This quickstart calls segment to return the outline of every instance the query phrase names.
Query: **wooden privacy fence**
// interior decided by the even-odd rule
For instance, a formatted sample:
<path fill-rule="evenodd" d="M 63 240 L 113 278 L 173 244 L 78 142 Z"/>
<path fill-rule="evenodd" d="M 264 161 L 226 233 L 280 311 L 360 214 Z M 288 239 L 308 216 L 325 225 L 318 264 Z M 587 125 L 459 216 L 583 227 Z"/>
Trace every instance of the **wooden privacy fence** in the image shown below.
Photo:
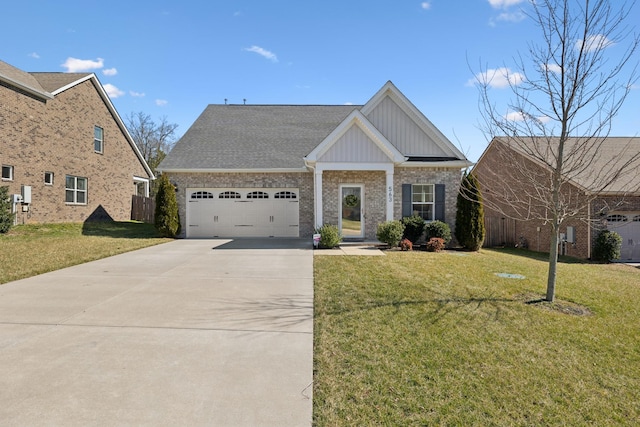
<path fill-rule="evenodd" d="M 501 246 L 513 247 L 516 243 L 516 239 L 515 220 L 509 218 L 499 217 L 485 217 L 485 238 L 483 246 L 486 247 L 503 247 Z"/>
<path fill-rule="evenodd" d="M 155 201 L 153 198 L 136 195 L 132 195 L 131 219 L 134 220 L 141 221 L 149 223 L 154 223 L 155 205 Z"/>

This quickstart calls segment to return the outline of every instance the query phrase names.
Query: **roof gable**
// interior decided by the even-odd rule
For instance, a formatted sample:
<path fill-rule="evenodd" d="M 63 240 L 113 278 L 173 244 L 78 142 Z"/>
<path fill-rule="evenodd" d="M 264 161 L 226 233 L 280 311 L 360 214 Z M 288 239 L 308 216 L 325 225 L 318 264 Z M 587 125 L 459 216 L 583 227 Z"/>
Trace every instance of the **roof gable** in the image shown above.
<path fill-rule="evenodd" d="M 406 156 L 413 157 L 447 157 L 465 160 L 465 157 L 396 87 L 392 82 L 388 81 L 363 107 L 361 111 L 376 128 L 401 152 Z"/>
<path fill-rule="evenodd" d="M 355 110 L 315 148 L 305 159 L 310 162 L 324 161 L 361 162 L 402 162 L 406 160 L 402 154 L 368 120 L 360 111 Z"/>

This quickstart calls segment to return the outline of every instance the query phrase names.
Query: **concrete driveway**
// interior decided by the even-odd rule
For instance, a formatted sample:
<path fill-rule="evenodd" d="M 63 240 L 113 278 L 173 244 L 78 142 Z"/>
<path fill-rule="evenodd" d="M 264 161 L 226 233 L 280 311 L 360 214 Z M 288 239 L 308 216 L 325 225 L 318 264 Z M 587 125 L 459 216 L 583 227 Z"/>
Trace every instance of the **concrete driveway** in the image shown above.
<path fill-rule="evenodd" d="M 0 286 L 0 425 L 56 425 L 291 426 L 311 426 L 312 402 L 313 290 L 313 255 L 309 242 L 295 239 L 267 240 L 181 240 L 104 259 Z"/>

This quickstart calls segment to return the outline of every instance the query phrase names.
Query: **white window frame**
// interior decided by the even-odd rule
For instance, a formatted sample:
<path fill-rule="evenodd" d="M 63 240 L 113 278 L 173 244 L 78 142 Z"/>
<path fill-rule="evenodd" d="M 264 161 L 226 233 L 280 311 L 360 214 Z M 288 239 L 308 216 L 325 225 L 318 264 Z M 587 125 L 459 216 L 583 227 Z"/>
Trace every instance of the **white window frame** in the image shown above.
<path fill-rule="evenodd" d="M 97 153 L 102 154 L 104 151 L 104 130 L 102 127 L 95 125 L 94 128 L 94 151 Z M 97 130 L 100 130 L 100 135 L 98 138 L 97 134 Z"/>
<path fill-rule="evenodd" d="M 87 205 L 88 195 L 88 179 L 85 177 L 81 177 L 69 175 L 66 175 L 65 180 L 65 203 L 68 205 Z M 84 189 L 78 189 L 78 182 L 82 180 L 84 181 Z M 84 194 L 84 201 L 79 202 L 78 194 Z M 67 194 L 73 194 L 73 200 L 71 201 L 67 200 Z M 70 177 L 73 181 L 73 187 L 68 186 Z"/>
<path fill-rule="evenodd" d="M 426 221 L 433 221 L 435 217 L 435 184 L 412 184 L 411 191 L 411 204 L 412 212 L 415 213 L 417 212 L 414 206 L 417 205 L 427 206 L 431 206 L 431 218 L 422 218 Z M 425 187 L 430 187 L 431 189 L 430 195 L 432 199 L 429 201 L 425 200 L 428 193 L 425 193 L 424 190 L 420 192 L 416 192 L 416 186 Z M 416 200 L 415 198 L 416 194 L 420 196 L 420 200 Z"/>
<path fill-rule="evenodd" d="M 50 186 L 54 184 L 54 173 L 49 171 L 45 171 L 44 176 L 44 184 Z M 47 180 L 47 177 L 49 177 L 49 180 Z"/>

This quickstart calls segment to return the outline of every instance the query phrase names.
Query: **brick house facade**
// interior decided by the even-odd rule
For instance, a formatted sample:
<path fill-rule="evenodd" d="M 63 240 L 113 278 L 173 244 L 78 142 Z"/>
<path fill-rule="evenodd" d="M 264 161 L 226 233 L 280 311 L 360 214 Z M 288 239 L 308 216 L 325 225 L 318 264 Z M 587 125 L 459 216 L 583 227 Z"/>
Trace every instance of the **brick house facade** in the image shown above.
<path fill-rule="evenodd" d="M 140 154 L 95 74 L 50 73 L 27 73 L 0 61 L 0 159 L 3 169 L 1 185 L 8 186 L 10 195 L 22 195 L 25 187 L 30 190 L 31 199 L 14 204 L 17 223 L 83 222 L 93 215 L 99 219 L 129 220 L 131 216 L 131 199 L 133 194 L 148 195 L 148 186 L 153 174 Z"/>
<path fill-rule="evenodd" d="M 618 232 L 623 239 L 622 260 L 640 260 L 640 178 L 635 172 L 639 165 L 636 157 L 640 150 L 640 138 L 607 138 L 600 148 L 598 155 L 594 157 L 590 167 L 566 182 L 562 190 L 562 196 L 569 210 L 575 210 L 574 214 L 563 222 L 560 229 L 561 237 L 558 253 L 588 260 L 592 257 L 594 240 L 601 229 L 608 229 Z M 485 225 L 487 232 L 485 246 L 525 246 L 534 251 L 549 252 L 551 225 L 540 218 L 546 214 L 544 204 L 537 204 L 534 196 L 529 203 L 508 203 L 509 199 L 538 192 L 530 182 L 534 176 L 540 183 L 550 178 L 550 170 L 518 150 L 504 143 L 501 138 L 496 138 L 489 145 L 472 170 L 478 179 L 485 202 Z M 602 190 L 594 191 L 592 176 L 597 176 L 600 170 L 607 168 L 614 171 L 618 163 L 631 161 L 631 165 L 621 177 Z"/>
<path fill-rule="evenodd" d="M 323 106 L 313 105 L 209 105 L 167 156 L 158 169 L 176 186 L 184 237 L 292 236 L 309 238 L 319 225 L 332 224 L 339 227 L 345 239 L 375 241 L 378 223 L 412 214 L 416 208 L 427 221 L 441 219 L 454 228 L 456 200 L 462 169 L 472 165 L 392 83 L 388 82 L 364 105 Z"/>

